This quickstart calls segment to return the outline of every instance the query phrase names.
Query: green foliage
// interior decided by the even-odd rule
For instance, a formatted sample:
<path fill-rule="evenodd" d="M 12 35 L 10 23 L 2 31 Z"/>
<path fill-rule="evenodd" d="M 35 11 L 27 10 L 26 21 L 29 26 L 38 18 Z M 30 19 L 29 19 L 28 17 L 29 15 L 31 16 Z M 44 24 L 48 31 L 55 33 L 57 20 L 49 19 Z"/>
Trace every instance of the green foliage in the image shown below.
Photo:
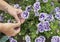
<path fill-rule="evenodd" d="M 38 19 L 39 18 L 34 16 L 34 15 L 33 8 L 30 13 L 30 15 L 29 19 L 26 20 L 21 26 L 21 32 L 18 34 L 23 37 L 23 41 L 26 34 L 30 35 L 30 36 L 32 40 L 32 42 L 34 42 L 34 39 L 39 36 L 42 35 L 46 37 L 47 39 L 52 36 L 57 35 L 59 35 L 60 37 L 60 30 L 57 34 L 56 30 L 59 29 L 60 29 L 58 25 L 59 23 L 59 21 L 57 20 L 50 23 L 51 27 L 50 25 L 51 28 L 51 31 L 42 33 L 36 34 L 37 29 L 36 25 L 39 23 Z M 48 14 L 53 10 L 54 10 L 55 7 L 60 6 L 60 4 L 58 2 L 54 2 L 55 6 L 51 6 L 51 4 L 50 4 L 52 0 L 49 0 L 48 3 L 44 3 L 40 0 L 41 2 L 41 10 L 38 11 L 41 12 L 47 12 Z M 27 0 L 29 1 L 23 0 L 6 0 L 9 4 L 13 4 L 18 3 L 22 8 L 22 10 L 25 10 L 26 6 L 31 5 L 33 5 L 35 1 L 36 0 Z M 8 22 L 6 21 L 11 18 L 11 19 L 15 19 L 14 18 L 6 13 L 4 13 L 4 16 L 8 16 L 4 19 L 4 22 Z M 1 38 L 0 41 L 1 42 L 6 42 L 7 39 L 8 41 L 8 37 L 5 36 Z M 18 41 L 18 38 L 21 39 L 17 36 L 15 37 Z M 0 13 L 1 13 L 1 12 L 0 11 Z M 7 19 L 7 17 L 8 17 L 8 18 Z"/>

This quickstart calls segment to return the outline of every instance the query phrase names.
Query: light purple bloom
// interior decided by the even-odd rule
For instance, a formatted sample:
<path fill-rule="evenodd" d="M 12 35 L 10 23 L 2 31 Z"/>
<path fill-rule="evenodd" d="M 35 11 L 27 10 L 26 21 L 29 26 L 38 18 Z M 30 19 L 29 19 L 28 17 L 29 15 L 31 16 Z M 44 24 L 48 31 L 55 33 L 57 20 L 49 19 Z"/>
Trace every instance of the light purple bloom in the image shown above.
<path fill-rule="evenodd" d="M 45 20 L 47 17 L 47 13 L 40 13 L 39 17 L 39 21 L 45 21 Z"/>
<path fill-rule="evenodd" d="M 43 23 L 44 27 L 44 31 L 50 31 L 51 29 L 50 30 L 50 25 L 48 21 L 46 21 Z"/>
<path fill-rule="evenodd" d="M 58 36 L 53 36 L 51 40 L 51 42 L 60 42 L 60 37 Z"/>
<path fill-rule="evenodd" d="M 60 8 L 58 7 L 56 7 L 55 10 L 55 12 L 60 12 Z"/>
<path fill-rule="evenodd" d="M 29 12 L 25 11 L 21 14 L 21 16 L 22 18 L 27 19 L 28 19 L 29 15 Z"/>
<path fill-rule="evenodd" d="M 60 12 L 56 12 L 55 17 L 56 19 L 60 20 Z"/>
<path fill-rule="evenodd" d="M 35 2 L 33 6 L 34 10 L 40 10 L 41 9 L 40 2 Z"/>
<path fill-rule="evenodd" d="M 50 30 L 50 25 L 48 21 L 43 21 L 45 22 L 41 22 L 37 25 L 38 29 L 37 30 L 42 33 L 42 32 L 46 31 L 50 31 L 51 29 Z"/>
<path fill-rule="evenodd" d="M 42 32 L 40 33 L 44 32 L 44 27 L 42 22 L 41 22 L 37 25 L 38 29 L 37 28 L 38 32 Z"/>
<path fill-rule="evenodd" d="M 26 35 L 25 38 L 26 42 L 31 42 L 30 36 L 28 35 Z"/>
<path fill-rule="evenodd" d="M 26 11 L 30 12 L 31 10 L 31 5 L 30 5 L 26 7 Z"/>
<path fill-rule="evenodd" d="M 44 36 L 40 36 L 34 40 L 36 41 L 34 42 L 45 42 L 45 40 L 46 40 Z"/>
<path fill-rule="evenodd" d="M 53 15 L 51 14 L 47 15 L 47 16 L 46 20 L 49 21 L 53 21 L 54 19 Z"/>
<path fill-rule="evenodd" d="M 16 42 L 18 41 L 12 38 L 9 38 L 10 42 Z"/>
<path fill-rule="evenodd" d="M 47 0 L 43 0 L 44 3 L 47 3 L 49 1 Z"/>

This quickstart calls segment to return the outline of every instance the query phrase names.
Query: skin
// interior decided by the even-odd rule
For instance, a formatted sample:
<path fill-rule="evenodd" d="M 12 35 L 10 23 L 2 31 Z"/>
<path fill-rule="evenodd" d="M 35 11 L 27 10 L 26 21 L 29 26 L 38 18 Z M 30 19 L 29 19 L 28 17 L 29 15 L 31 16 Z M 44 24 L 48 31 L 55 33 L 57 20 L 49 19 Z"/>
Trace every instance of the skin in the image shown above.
<path fill-rule="evenodd" d="M 18 15 L 22 13 L 22 10 L 21 9 L 17 9 L 10 5 L 6 2 L 4 1 L 6 0 L 0 0 L 0 10 L 7 12 L 12 16 L 14 17 L 17 22 L 18 23 L 0 23 L 0 32 L 1 32 L 7 35 L 8 36 L 13 36 L 17 35 L 20 31 L 20 27 L 19 27 L 23 22 L 24 24 L 25 19 L 21 18 L 18 17 Z M 18 29 L 15 29 L 16 28 Z"/>

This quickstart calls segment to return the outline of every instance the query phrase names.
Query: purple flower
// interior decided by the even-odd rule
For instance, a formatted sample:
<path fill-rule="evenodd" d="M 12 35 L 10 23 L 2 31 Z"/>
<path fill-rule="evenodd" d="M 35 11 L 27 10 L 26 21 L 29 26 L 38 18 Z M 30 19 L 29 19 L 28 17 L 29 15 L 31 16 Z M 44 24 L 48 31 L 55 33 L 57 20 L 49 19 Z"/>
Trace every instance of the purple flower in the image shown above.
<path fill-rule="evenodd" d="M 50 31 L 51 29 L 50 30 L 50 25 L 48 21 L 46 21 L 43 23 L 44 27 L 44 31 Z"/>
<path fill-rule="evenodd" d="M 40 2 L 35 2 L 33 6 L 34 10 L 40 10 L 41 9 Z"/>
<path fill-rule="evenodd" d="M 58 36 L 53 36 L 51 40 L 51 42 L 60 42 L 60 37 Z"/>
<path fill-rule="evenodd" d="M 42 33 L 42 32 L 46 31 L 50 31 L 51 29 L 50 30 L 50 25 L 48 21 L 43 21 L 45 22 L 41 22 L 37 25 L 38 29 L 37 30 Z"/>
<path fill-rule="evenodd" d="M 26 42 L 31 42 L 30 36 L 28 35 L 26 35 L 25 38 Z"/>
<path fill-rule="evenodd" d="M 10 37 L 10 39 L 9 37 L 10 42 L 16 42 L 18 41 L 14 39 Z"/>
<path fill-rule="evenodd" d="M 49 21 L 53 21 L 54 19 L 53 15 L 51 14 L 47 15 L 47 16 L 46 20 Z"/>
<path fill-rule="evenodd" d="M 38 32 L 42 32 L 40 33 L 44 32 L 44 27 L 42 22 L 41 22 L 37 25 L 38 29 L 37 28 Z"/>
<path fill-rule="evenodd" d="M 45 20 L 47 17 L 47 13 L 40 13 L 39 17 L 39 21 L 45 21 Z"/>
<path fill-rule="evenodd" d="M 27 19 L 28 19 L 29 15 L 29 12 L 25 11 L 21 14 L 21 16 L 22 18 Z"/>
<path fill-rule="evenodd" d="M 56 7 L 55 10 L 55 12 L 60 12 L 60 8 L 58 7 Z"/>
<path fill-rule="evenodd" d="M 55 17 L 56 19 L 60 20 L 60 12 L 56 12 Z"/>
<path fill-rule="evenodd" d="M 44 3 L 47 3 L 49 1 L 47 0 L 43 0 Z"/>
<path fill-rule="evenodd" d="M 34 9 L 35 16 L 39 16 L 39 12 L 35 10 Z"/>
<path fill-rule="evenodd" d="M 26 7 L 26 11 L 30 12 L 31 8 L 31 5 L 30 5 Z"/>
<path fill-rule="evenodd" d="M 46 40 L 44 36 L 40 36 L 34 40 L 36 41 L 34 42 L 45 42 L 45 40 Z"/>

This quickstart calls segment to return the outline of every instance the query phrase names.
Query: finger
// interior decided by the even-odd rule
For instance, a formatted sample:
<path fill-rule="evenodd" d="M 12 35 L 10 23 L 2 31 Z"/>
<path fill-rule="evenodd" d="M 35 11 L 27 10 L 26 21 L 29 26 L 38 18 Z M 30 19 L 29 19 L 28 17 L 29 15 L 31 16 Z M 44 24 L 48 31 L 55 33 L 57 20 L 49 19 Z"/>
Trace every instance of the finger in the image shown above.
<path fill-rule="evenodd" d="M 12 35 L 12 36 L 16 36 L 20 31 L 20 28 L 16 29 L 18 30 L 13 30 L 15 31 Z"/>
<path fill-rule="evenodd" d="M 21 13 L 23 12 L 22 9 L 18 9 L 18 13 L 22 14 Z"/>
<path fill-rule="evenodd" d="M 15 18 L 17 22 L 20 22 L 20 20 L 18 16 L 16 14 Z"/>
<path fill-rule="evenodd" d="M 13 24 L 13 28 L 19 27 L 21 24 L 19 21 L 18 23 L 13 23 L 12 26 Z"/>
<path fill-rule="evenodd" d="M 21 24 L 24 23 L 25 19 L 21 18 L 20 17 L 20 22 Z"/>

